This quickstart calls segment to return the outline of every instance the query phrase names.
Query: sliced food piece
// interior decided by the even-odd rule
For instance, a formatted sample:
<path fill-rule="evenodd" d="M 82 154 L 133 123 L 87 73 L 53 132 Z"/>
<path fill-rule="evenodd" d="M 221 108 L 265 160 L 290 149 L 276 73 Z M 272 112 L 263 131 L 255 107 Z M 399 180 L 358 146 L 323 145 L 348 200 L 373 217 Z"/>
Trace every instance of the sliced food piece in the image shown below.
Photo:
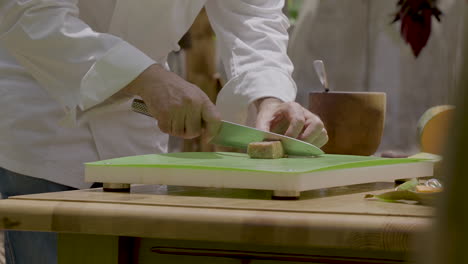
<path fill-rule="evenodd" d="M 266 142 L 253 142 L 248 145 L 247 152 L 250 158 L 261 159 L 276 159 L 284 157 L 284 150 L 281 142 L 279 141 L 268 141 Z"/>

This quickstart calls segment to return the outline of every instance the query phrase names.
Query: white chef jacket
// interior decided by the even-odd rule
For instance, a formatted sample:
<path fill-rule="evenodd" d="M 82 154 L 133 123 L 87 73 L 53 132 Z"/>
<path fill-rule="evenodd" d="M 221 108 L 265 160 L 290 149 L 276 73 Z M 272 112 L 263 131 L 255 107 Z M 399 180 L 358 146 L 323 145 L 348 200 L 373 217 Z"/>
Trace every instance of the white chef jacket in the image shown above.
<path fill-rule="evenodd" d="M 92 161 L 124 156 L 166 152 L 168 136 L 160 131 L 153 119 L 134 113 L 130 109 L 131 97 L 115 93 L 124 87 L 150 65 L 156 63 L 166 65 L 167 53 L 179 49 L 178 41 L 189 28 L 200 10 L 204 7 L 220 43 L 220 53 L 229 80 L 218 96 L 217 103 L 223 119 L 241 123 L 245 122 L 250 104 L 255 100 L 264 97 L 276 97 L 285 101 L 294 101 L 297 88 L 291 78 L 293 67 L 286 54 L 288 20 L 282 13 L 283 0 L 47 0 L 0 0 L 0 167 L 23 174 L 79 188 L 88 188 L 90 184 L 84 182 L 84 163 Z M 63 125 L 65 119 L 74 125 Z"/>

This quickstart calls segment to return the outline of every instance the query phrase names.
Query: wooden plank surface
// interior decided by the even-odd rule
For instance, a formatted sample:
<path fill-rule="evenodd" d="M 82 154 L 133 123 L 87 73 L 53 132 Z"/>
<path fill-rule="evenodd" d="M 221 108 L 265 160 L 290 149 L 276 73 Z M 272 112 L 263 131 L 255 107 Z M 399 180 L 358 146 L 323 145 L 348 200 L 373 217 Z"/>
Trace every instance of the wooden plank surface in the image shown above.
<path fill-rule="evenodd" d="M 368 201 L 363 198 L 364 194 L 369 192 L 376 193 L 388 190 L 388 185 L 382 183 L 320 190 L 309 192 L 299 201 L 277 201 L 268 199 L 272 192 L 259 191 L 172 187 L 162 186 L 138 186 L 132 194 L 116 193 L 104 193 L 99 189 L 22 196 L 0 201 L 0 214 L 4 215 L 0 228 L 23 230 L 52 231 L 62 233 L 75 233 L 203 241 L 210 242 L 243 243 L 264 245 L 333 248 L 367 248 L 377 250 L 404 252 L 410 250 L 413 237 L 430 228 L 432 221 L 433 209 L 425 206 Z"/>
<path fill-rule="evenodd" d="M 104 192 L 100 189 L 50 193 L 12 197 L 14 199 L 87 202 L 142 205 L 175 206 L 179 207 L 210 208 L 288 212 L 323 213 L 352 214 L 395 216 L 429 217 L 433 215 L 433 208 L 428 206 L 393 203 L 386 203 L 364 199 L 364 195 L 368 193 L 376 194 L 388 191 L 393 187 L 393 183 L 372 183 L 308 191 L 302 193 L 300 200 L 291 201 L 271 200 L 272 191 L 211 188 L 188 187 L 155 185 L 144 185 L 132 187 L 132 193 L 110 193 Z"/>
<path fill-rule="evenodd" d="M 141 237 L 151 237 L 163 239 L 195 240 L 217 242 L 244 243 L 289 246 L 339 248 L 367 248 L 394 251 L 408 251 L 411 247 L 411 241 L 414 236 L 429 229 L 431 224 L 430 219 L 414 217 L 322 214 L 273 212 L 265 211 L 249 211 L 218 209 L 206 209 L 194 208 L 96 203 L 12 200 L 0 202 L 0 210 L 3 215 L 8 214 L 9 221 L 16 223 L 12 225 L 1 224 L 0 228 L 9 228 L 23 230 L 52 231 L 62 233 L 76 233 Z"/>

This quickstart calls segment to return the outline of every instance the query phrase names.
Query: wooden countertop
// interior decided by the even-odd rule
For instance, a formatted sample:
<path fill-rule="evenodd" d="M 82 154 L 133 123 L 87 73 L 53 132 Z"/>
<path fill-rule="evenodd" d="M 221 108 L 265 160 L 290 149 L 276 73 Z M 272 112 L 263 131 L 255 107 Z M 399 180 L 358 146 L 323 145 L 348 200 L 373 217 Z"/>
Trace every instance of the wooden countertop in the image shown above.
<path fill-rule="evenodd" d="M 291 201 L 271 200 L 271 191 L 242 190 L 167 186 L 132 186 L 132 193 L 110 193 L 97 189 L 19 196 L 0 201 L 0 228 L 11 229 L 144 237 L 168 239 L 198 240 L 216 242 L 253 243 L 258 244 L 286 246 L 352 248 L 375 249 L 389 251 L 406 251 L 411 248 L 412 238 L 430 227 L 434 209 L 427 206 L 382 202 L 363 199 L 366 193 L 381 193 L 393 187 L 391 183 L 374 183 L 303 192 L 300 200 Z"/>

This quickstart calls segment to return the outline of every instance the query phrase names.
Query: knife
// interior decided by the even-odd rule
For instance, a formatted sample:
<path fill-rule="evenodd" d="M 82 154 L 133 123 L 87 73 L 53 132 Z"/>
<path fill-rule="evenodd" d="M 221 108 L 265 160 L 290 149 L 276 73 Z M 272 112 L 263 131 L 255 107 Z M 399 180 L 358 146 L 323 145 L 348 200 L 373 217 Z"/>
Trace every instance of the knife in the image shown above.
<path fill-rule="evenodd" d="M 319 148 L 309 143 L 297 139 L 274 133 L 260 130 L 231 122 L 222 120 L 218 134 L 208 143 L 228 147 L 232 147 L 246 150 L 249 143 L 267 141 L 281 141 L 286 154 L 296 156 L 314 156 L 324 154 L 324 152 Z M 146 104 L 141 99 L 134 99 L 132 103 L 132 111 L 152 117 L 152 115 L 148 112 Z"/>

